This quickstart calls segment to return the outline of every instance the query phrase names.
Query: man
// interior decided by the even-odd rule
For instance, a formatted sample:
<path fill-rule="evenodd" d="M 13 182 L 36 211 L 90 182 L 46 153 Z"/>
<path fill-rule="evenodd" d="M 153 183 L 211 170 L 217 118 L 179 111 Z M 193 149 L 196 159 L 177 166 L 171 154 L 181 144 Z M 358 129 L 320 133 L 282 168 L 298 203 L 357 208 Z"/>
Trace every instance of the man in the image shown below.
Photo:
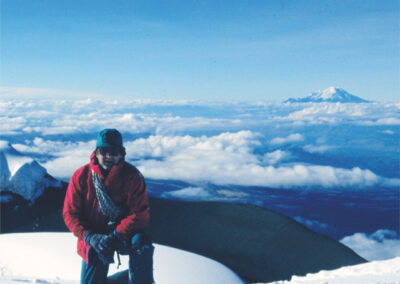
<path fill-rule="evenodd" d="M 63 215 L 65 223 L 70 231 L 78 238 L 78 253 L 83 259 L 81 277 L 81 284 L 96 284 L 107 283 L 107 276 L 109 264 L 114 262 L 114 252 L 122 254 L 129 254 L 129 283 L 138 284 L 148 284 L 153 283 L 152 265 L 153 247 L 145 231 L 149 224 L 150 218 L 150 211 L 146 185 L 143 176 L 135 167 L 125 161 L 125 150 L 123 146 L 121 133 L 114 129 L 105 129 L 98 133 L 96 147 L 90 158 L 90 163 L 76 170 L 71 179 L 68 187 L 64 204 Z"/>

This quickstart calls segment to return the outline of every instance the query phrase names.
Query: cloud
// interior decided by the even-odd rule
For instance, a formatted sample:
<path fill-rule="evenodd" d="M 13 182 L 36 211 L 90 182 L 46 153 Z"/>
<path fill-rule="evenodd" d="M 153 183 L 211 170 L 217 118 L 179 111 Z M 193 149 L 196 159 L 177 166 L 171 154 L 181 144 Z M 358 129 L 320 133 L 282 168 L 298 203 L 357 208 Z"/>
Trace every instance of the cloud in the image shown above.
<path fill-rule="evenodd" d="M 128 161 L 133 161 L 146 177 L 156 179 L 169 179 L 180 180 L 192 183 L 211 183 L 222 185 L 265 186 L 279 188 L 358 188 L 371 187 L 381 184 L 387 186 L 395 187 L 400 184 L 399 180 L 382 178 L 369 170 L 356 167 L 351 169 L 335 168 L 330 166 L 308 165 L 297 163 L 277 166 L 273 165 L 289 156 L 286 152 L 279 150 L 261 155 L 254 153 L 254 149 L 261 145 L 259 134 L 247 130 L 234 133 L 227 132 L 214 136 L 204 136 L 196 137 L 188 135 L 182 136 L 172 136 L 152 135 L 148 137 L 125 142 Z M 25 144 L 15 144 L 14 147 L 18 150 L 26 153 L 51 154 L 52 158 L 43 163 L 48 172 L 56 177 L 69 178 L 76 169 L 89 161 L 89 157 L 95 146 L 95 140 L 84 142 L 52 141 L 40 138 L 35 138 L 32 142 Z"/>
<path fill-rule="evenodd" d="M 72 106 L 86 106 L 91 104 L 100 102 L 109 104 L 110 103 L 117 105 L 122 102 L 139 108 L 151 106 L 191 106 L 195 105 L 200 106 L 209 105 L 216 106 L 226 105 L 225 104 L 216 102 L 202 102 L 198 100 L 191 100 L 183 99 L 179 100 L 163 99 L 155 99 L 139 98 L 131 99 L 114 96 L 111 94 L 104 94 L 96 92 L 89 92 L 74 90 L 69 90 L 45 88 L 14 87 L 4 86 L 0 86 L 0 99 L 4 100 L 23 101 L 28 99 L 36 102 L 39 100 L 50 100 L 55 103 L 68 101 L 73 102 Z"/>
<path fill-rule="evenodd" d="M 389 259 L 400 256 L 400 239 L 398 235 L 395 231 L 386 229 L 378 230 L 372 234 L 356 233 L 350 236 L 344 237 L 340 242 L 354 250 L 358 254 L 366 259 L 370 261 L 377 260 L 382 260 Z"/>
<path fill-rule="evenodd" d="M 353 187 L 358 188 L 367 187 L 371 187 L 378 184 L 380 178 L 368 170 L 361 170 L 360 168 L 346 169 L 335 168 L 327 166 L 314 166 L 296 165 L 289 167 L 263 167 L 254 163 L 235 163 L 224 158 L 213 156 L 212 161 L 206 161 L 199 156 L 177 155 L 164 161 L 152 160 L 145 160 L 137 163 L 139 168 L 146 176 L 157 179 L 176 179 L 191 182 L 204 182 L 206 181 L 220 185 L 225 184 L 230 184 L 248 186 L 263 186 L 279 188 L 290 188 L 297 187 L 306 188 L 310 187 L 331 188 L 338 188 Z"/>
<path fill-rule="evenodd" d="M 332 115 L 343 114 L 351 116 L 361 116 L 365 114 L 365 110 L 369 107 L 362 104 L 353 104 L 331 103 L 313 103 L 311 107 L 307 107 L 299 111 L 294 112 L 289 115 L 292 118 L 306 118 L 313 115 L 319 114 L 328 115 Z"/>
<path fill-rule="evenodd" d="M 175 198 L 187 200 L 195 200 L 210 199 L 211 195 L 204 189 L 201 187 L 187 187 L 182 189 L 173 191 L 166 192 L 162 193 L 161 197 L 168 198 Z"/>
<path fill-rule="evenodd" d="M 211 188 L 195 186 L 190 186 L 184 188 L 172 191 L 166 191 L 161 194 L 161 197 L 171 199 L 177 199 L 191 201 L 212 201 L 235 202 L 243 202 L 249 198 L 249 194 L 244 192 L 235 190 L 223 189 L 215 190 Z"/>
<path fill-rule="evenodd" d="M 72 175 L 75 170 L 89 162 L 90 155 L 95 148 L 95 139 L 88 142 L 79 142 L 57 141 L 45 140 L 41 138 L 35 138 L 31 143 L 25 144 L 13 144 L 13 147 L 17 150 L 23 153 L 42 154 L 49 154 L 55 156 L 42 163 L 42 166 L 46 168 L 48 173 L 53 176 L 59 178 L 66 179 L 68 180 Z"/>
<path fill-rule="evenodd" d="M 363 122 L 363 124 L 372 126 L 373 125 L 377 125 L 375 126 L 382 125 L 391 125 L 395 126 L 400 125 L 400 119 L 396 117 L 385 117 L 387 118 L 382 118 L 374 120 L 368 121 Z"/>
<path fill-rule="evenodd" d="M 26 121 L 25 119 L 20 117 L 14 118 L 7 118 L 5 119 L 0 117 L 0 131 L 2 135 L 14 135 L 19 134 L 21 128 Z"/>
<path fill-rule="evenodd" d="M 71 177 L 72 173 L 77 169 L 83 165 L 89 163 L 90 154 L 92 153 L 95 148 L 95 140 L 87 142 L 81 142 L 68 144 L 65 148 L 60 149 L 60 151 L 53 153 L 58 157 L 43 164 L 50 174 L 57 177 L 67 178 Z"/>
<path fill-rule="evenodd" d="M 240 131 L 236 133 L 225 132 L 216 136 L 208 137 L 207 136 L 195 137 L 189 135 L 181 136 L 172 136 L 152 135 L 147 138 L 141 138 L 134 141 L 126 143 L 128 157 L 135 157 L 133 158 L 150 156 L 155 157 L 167 157 L 171 155 L 177 155 L 185 159 L 184 155 L 191 160 L 191 156 L 195 157 L 198 155 L 208 154 L 206 158 L 211 160 L 213 159 L 212 154 L 213 152 L 217 154 L 222 152 L 231 157 L 233 156 L 239 159 L 247 155 L 252 147 L 260 145 L 260 142 L 256 139 L 258 135 L 250 131 Z M 256 157 L 253 157 L 254 161 L 256 161 Z"/>
<path fill-rule="evenodd" d="M 217 190 L 216 192 L 219 196 L 223 196 L 228 199 L 233 200 L 241 200 L 244 198 L 249 197 L 249 194 L 245 193 L 246 192 L 228 190 L 226 189 L 219 189 L 221 190 Z"/>
<path fill-rule="evenodd" d="M 308 104 L 301 104 L 297 109 L 295 108 L 286 116 L 277 116 L 276 118 L 277 120 L 292 121 L 296 124 L 334 124 L 343 122 L 344 120 L 349 121 L 353 121 L 361 118 L 368 115 L 369 106 L 365 104 L 352 104 L 330 103 L 310 103 Z"/>
<path fill-rule="evenodd" d="M 381 125 L 399 125 L 400 121 L 399 116 L 399 104 L 385 104 L 379 103 L 361 104 L 323 103 L 310 103 L 306 104 L 298 104 L 297 107 L 288 105 L 286 107 L 286 111 L 290 112 L 286 116 L 284 111 L 278 112 L 274 119 L 277 121 L 284 121 L 291 122 L 295 125 L 314 125 L 327 124 L 331 125 L 345 123 L 360 125 L 374 126 Z"/>
<path fill-rule="evenodd" d="M 66 141 L 65 142 L 59 141 L 44 140 L 43 138 L 37 137 L 30 143 L 24 144 L 13 144 L 13 147 L 19 151 L 20 152 L 28 153 L 43 154 L 56 154 L 68 149 L 76 148 L 77 143 L 73 143 Z"/>
<path fill-rule="evenodd" d="M 287 143 L 292 142 L 300 142 L 304 140 L 304 136 L 298 133 L 294 133 L 296 134 L 290 134 L 289 136 L 285 137 L 277 137 L 271 140 L 270 143 L 270 144 L 274 145 Z"/>
<path fill-rule="evenodd" d="M 290 156 L 290 155 L 288 152 L 280 150 L 275 150 L 277 151 L 270 152 L 265 154 L 264 157 L 264 163 L 269 164 L 275 164 Z"/>
<path fill-rule="evenodd" d="M 43 166 L 47 169 L 48 173 L 54 177 L 60 178 L 65 180 L 69 180 L 73 172 L 85 164 L 89 163 L 88 155 L 82 156 L 65 155 L 67 156 L 54 159 L 43 164 Z"/>
<path fill-rule="evenodd" d="M 123 132 L 134 133 L 156 133 L 161 134 L 209 129 L 219 129 L 240 128 L 245 124 L 240 118 L 193 116 L 190 111 L 196 104 L 186 106 L 184 102 L 152 101 L 137 100 L 125 101 L 89 99 L 67 101 L 63 100 L 34 100 L 30 101 L 4 100 L 0 100 L 0 112 L 5 114 L 0 119 L 2 133 L 12 135 L 21 134 L 56 135 L 90 133 L 95 133 L 101 129 L 113 127 Z M 214 107 L 211 103 L 208 107 L 199 106 L 215 113 Z M 173 113 L 174 112 L 183 113 L 184 117 Z M 218 116 L 224 116 L 222 110 Z"/>
<path fill-rule="evenodd" d="M 333 146 L 327 145 L 314 145 L 308 144 L 303 147 L 304 150 L 310 153 L 323 153 L 336 147 Z"/>
<path fill-rule="evenodd" d="M 180 101 L 129 100 L 125 101 L 89 99 L 73 100 L 17 100 L 0 98 L 0 131 L 2 135 L 10 137 L 15 147 L 24 152 L 42 156 L 41 161 L 49 167 L 49 172 L 64 177 L 70 176 L 77 164 L 87 162 L 93 147 L 93 141 L 97 132 L 103 128 L 118 128 L 123 134 L 129 160 L 134 161 L 149 177 L 156 178 L 180 179 L 193 182 L 210 182 L 218 184 L 254 185 L 286 188 L 301 187 L 340 188 L 351 187 L 360 188 L 381 185 L 393 187 L 400 185 L 399 179 L 388 179 L 376 174 L 376 168 L 368 169 L 370 165 L 363 159 L 369 150 L 384 151 L 381 155 L 396 156 L 399 152 L 393 147 L 374 148 L 374 144 L 384 146 L 397 136 L 382 133 L 382 128 L 374 125 L 365 125 L 365 121 L 377 122 L 399 117 L 399 104 L 307 104 L 303 105 L 265 104 L 236 104 L 230 101 L 223 105 Z M 338 161 L 346 153 L 349 142 L 360 142 L 350 150 L 359 152 L 360 159 L 355 161 L 351 169 L 344 162 L 342 166 L 324 166 L 309 164 L 310 160 L 302 161 L 303 155 L 288 151 L 286 143 L 299 143 L 305 151 L 324 154 L 327 150 Z M 314 129 L 320 130 L 320 126 L 311 126 L 316 121 L 323 123 L 346 123 L 346 129 L 332 127 L 325 141 L 313 137 Z M 357 133 L 357 141 L 340 139 L 344 135 L 349 135 Z M 383 129 L 395 133 L 394 126 L 390 125 Z M 316 139 L 316 144 L 303 143 L 307 139 Z M 386 140 L 382 141 L 380 135 L 385 135 Z M 304 120 L 304 125 L 294 125 Z"/>
<path fill-rule="evenodd" d="M 315 220 L 304 219 L 304 218 L 300 216 L 296 216 L 294 219 L 298 222 L 312 229 L 326 229 L 330 226 L 328 224 Z"/>
<path fill-rule="evenodd" d="M 356 188 L 371 187 L 381 183 L 393 186 L 400 184 L 398 180 L 385 179 L 376 175 L 372 171 L 355 167 L 351 169 L 337 168 L 329 166 L 295 164 L 276 167 L 270 165 L 264 166 L 266 160 L 272 163 L 284 156 L 283 152 L 271 152 L 261 157 L 253 153 L 254 147 L 259 146 L 258 134 L 248 131 L 241 131 L 236 133 L 223 133 L 219 135 L 209 137 L 203 136 L 199 137 L 185 136 L 165 136 L 157 135 L 128 142 L 126 146 L 129 159 L 134 160 L 139 169 L 148 177 L 156 179 L 176 179 L 191 182 L 209 182 L 220 185 L 227 184 L 250 186 L 265 186 L 283 188 L 301 187 L 340 188 L 352 187 Z"/>
<path fill-rule="evenodd" d="M 355 125 L 376 126 L 382 125 L 395 126 L 399 124 L 399 106 L 395 104 L 339 104 L 325 103 L 317 104 L 291 105 L 267 103 L 243 103 L 239 104 L 234 102 L 210 103 L 194 101 L 153 100 L 145 99 L 121 100 L 101 99 L 97 96 L 86 95 L 78 92 L 76 97 L 85 99 L 53 99 L 64 97 L 63 93 L 68 91 L 45 89 L 15 88 L 2 87 L 0 97 L 0 129 L 2 134 L 7 135 L 55 135 L 87 133 L 95 133 L 100 129 L 107 127 L 115 127 L 129 133 L 184 134 L 195 131 L 204 133 L 208 131 L 220 132 L 225 131 L 236 132 L 244 129 L 258 131 L 265 128 L 289 126 L 293 127 L 305 127 L 309 125 L 332 124 L 339 124 L 343 123 Z M 272 144 L 278 145 L 285 143 L 304 141 L 300 133 L 295 133 L 288 136 L 272 139 Z M 13 97 L 13 94 L 26 95 L 32 99 L 21 98 Z M 53 93 L 58 94 L 52 98 Z"/>

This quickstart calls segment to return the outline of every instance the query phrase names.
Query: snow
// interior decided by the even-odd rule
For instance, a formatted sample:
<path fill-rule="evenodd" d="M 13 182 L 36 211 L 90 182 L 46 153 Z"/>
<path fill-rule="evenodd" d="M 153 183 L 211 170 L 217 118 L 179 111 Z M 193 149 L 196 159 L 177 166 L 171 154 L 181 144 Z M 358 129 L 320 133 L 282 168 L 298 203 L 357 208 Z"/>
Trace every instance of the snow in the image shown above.
<path fill-rule="evenodd" d="M 320 92 L 320 96 L 325 99 L 327 99 L 331 97 L 337 92 L 338 88 L 334 87 L 330 87 L 326 89 L 321 93 Z"/>
<path fill-rule="evenodd" d="M 326 100 L 334 99 L 338 99 L 342 98 L 344 99 L 351 98 L 351 95 L 348 93 L 343 89 L 335 87 L 329 87 L 321 92 L 313 93 L 313 96 L 317 97 L 315 98 L 320 98 Z"/>
<path fill-rule="evenodd" d="M 270 282 L 275 284 L 310 283 L 337 284 L 356 284 L 379 283 L 387 283 L 400 284 L 400 256 L 389 260 L 377 261 L 351 266 L 344 267 L 330 271 L 322 271 L 312 274 L 308 274 L 305 276 L 294 276 L 288 281 L 282 281 Z"/>
<path fill-rule="evenodd" d="M 70 233 L 19 233 L 17 234 L 0 234 L 0 283 L 16 283 L 25 282 L 70 284 L 79 282 L 82 259 L 76 254 L 76 238 Z M 154 264 L 154 275 L 156 284 L 185 284 L 189 283 L 194 284 L 218 284 L 222 283 L 239 284 L 245 283 L 233 272 L 225 266 L 211 259 L 185 251 L 161 245 L 155 243 Z M 118 270 L 116 264 L 110 265 L 110 275 L 116 272 L 128 269 L 128 256 L 121 256 L 122 265 Z"/>
<path fill-rule="evenodd" d="M 81 259 L 76 252 L 76 238 L 70 233 L 20 233 L 16 234 L 0 234 L 0 284 L 14 284 L 23 282 L 40 283 L 74 284 L 79 283 Z M 185 251 L 161 245 L 155 243 L 154 266 L 154 275 L 156 284 L 188 284 L 218 284 L 222 283 L 239 284 L 245 283 L 233 272 L 225 266 L 211 259 Z M 400 257 L 391 259 L 344 267 L 329 271 L 323 271 L 303 276 L 294 276 L 288 281 L 282 281 L 270 282 L 276 284 L 311 283 L 338 284 L 393 283 L 400 284 Z M 127 269 L 128 261 L 127 256 L 121 256 L 122 265 L 118 270 L 115 264 L 110 265 L 110 274 Z"/>
<path fill-rule="evenodd" d="M 21 154 L 6 141 L 0 140 L 0 191 L 10 191 L 20 195 L 26 199 L 32 201 L 39 197 L 43 192 L 45 188 L 52 185 L 56 187 L 57 182 L 51 180 L 46 178 L 47 170 L 39 164 L 32 158 Z"/>

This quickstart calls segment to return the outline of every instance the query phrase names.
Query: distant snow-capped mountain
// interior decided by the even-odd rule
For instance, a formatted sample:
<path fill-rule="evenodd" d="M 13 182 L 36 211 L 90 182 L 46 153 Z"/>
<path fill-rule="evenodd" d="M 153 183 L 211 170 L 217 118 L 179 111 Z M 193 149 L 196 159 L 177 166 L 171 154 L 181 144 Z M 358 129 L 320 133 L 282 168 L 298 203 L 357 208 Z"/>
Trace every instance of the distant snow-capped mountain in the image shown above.
<path fill-rule="evenodd" d="M 312 102 L 329 102 L 352 103 L 365 103 L 370 101 L 365 100 L 361 98 L 351 94 L 341 88 L 334 87 L 330 87 L 324 90 L 312 93 L 308 96 L 303 98 L 291 98 L 283 102 L 295 103 Z"/>
<path fill-rule="evenodd" d="M 56 187 L 60 187 L 60 182 L 51 177 L 47 172 L 48 171 L 32 158 L 22 154 L 12 147 L 9 142 L 0 140 L 0 192 L 5 192 L 7 191 L 21 196 L 28 201 L 34 201 L 41 196 L 46 188 L 51 186 Z M 3 195 L 6 201 L 8 199 Z M 0 199 L 3 201 L 4 198 Z"/>

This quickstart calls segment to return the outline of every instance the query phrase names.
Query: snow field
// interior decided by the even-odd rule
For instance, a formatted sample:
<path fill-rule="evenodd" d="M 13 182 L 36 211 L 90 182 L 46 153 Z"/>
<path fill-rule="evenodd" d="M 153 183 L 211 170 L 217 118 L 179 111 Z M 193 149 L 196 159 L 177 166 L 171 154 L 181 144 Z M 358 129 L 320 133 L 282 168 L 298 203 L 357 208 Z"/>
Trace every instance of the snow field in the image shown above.
<path fill-rule="evenodd" d="M 53 283 L 66 284 L 79 283 L 82 259 L 76 254 L 76 238 L 70 233 L 19 233 L 17 234 L 0 234 L 0 284 L 17 283 L 29 281 L 33 283 Z M 235 273 L 225 266 L 211 259 L 185 251 L 161 245 L 155 244 L 154 265 L 154 275 L 156 284 L 204 284 L 219 284 L 223 283 L 240 284 L 245 284 Z M 110 265 L 109 275 L 122 270 L 128 269 L 128 256 L 121 256 L 122 265 L 118 270 L 116 264 Z"/>
<path fill-rule="evenodd" d="M 271 284 L 310 284 L 314 283 L 325 284 L 400 284 L 400 256 L 392 259 L 379 261 L 373 261 L 368 263 L 351 266 L 343 267 L 335 270 L 327 271 L 324 270 L 317 273 L 309 274 L 305 276 L 294 276 L 288 281 L 279 281 L 268 283 Z"/>

